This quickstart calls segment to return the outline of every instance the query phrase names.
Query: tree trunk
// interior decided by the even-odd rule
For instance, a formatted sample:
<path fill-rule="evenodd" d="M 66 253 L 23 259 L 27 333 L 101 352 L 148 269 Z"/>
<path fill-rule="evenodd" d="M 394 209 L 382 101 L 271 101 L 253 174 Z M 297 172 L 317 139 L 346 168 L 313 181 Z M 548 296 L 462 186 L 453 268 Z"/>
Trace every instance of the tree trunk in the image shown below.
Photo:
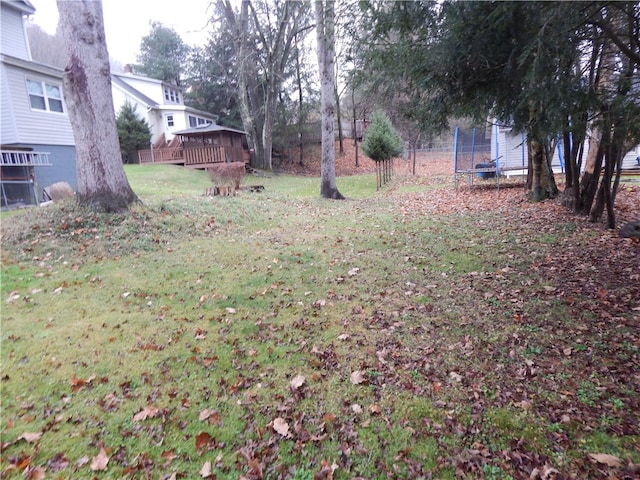
<path fill-rule="evenodd" d="M 299 158 L 298 162 L 301 167 L 304 163 L 304 150 L 303 127 L 303 106 L 304 108 L 303 99 L 303 92 L 301 71 L 300 64 L 300 50 L 298 46 L 298 37 L 296 34 L 295 40 L 296 46 L 295 50 L 296 54 L 295 56 L 296 66 L 296 78 L 298 97 L 298 116 L 297 120 L 298 126 L 298 136 Z"/>
<path fill-rule="evenodd" d="M 262 132 L 263 162 L 264 168 L 270 171 L 273 169 L 272 161 L 273 129 L 275 121 L 276 105 L 276 100 L 273 92 L 267 91 L 265 99 L 265 112 L 264 123 Z"/>
<path fill-rule="evenodd" d="M 335 101 L 334 70 L 335 53 L 334 46 L 334 6 L 331 0 L 317 0 L 315 4 L 318 64 L 320 73 L 321 89 L 322 145 L 321 176 L 321 194 L 322 198 L 344 199 L 343 195 L 338 191 L 336 183 L 334 131 Z"/>
<path fill-rule="evenodd" d="M 550 164 L 544 150 L 543 144 L 541 140 L 537 138 L 532 134 L 528 134 L 528 144 L 530 167 L 530 190 L 531 200 L 535 202 L 554 197 L 558 191 Z"/>
<path fill-rule="evenodd" d="M 345 153 L 343 139 L 342 119 L 339 94 L 337 87 L 335 79 L 334 81 L 334 90 L 336 110 L 336 116 L 338 129 L 339 149 L 339 153 L 342 157 Z"/>
<path fill-rule="evenodd" d="M 80 204 L 90 206 L 99 212 L 125 212 L 132 203 L 139 201 L 129 184 L 124 171 L 117 132 L 111 86 L 109 59 L 105 38 L 101 1 L 70 2 L 63 0 L 57 0 L 60 23 L 69 60 L 63 79 L 63 90 L 76 145 L 76 163 L 78 182 L 77 198 Z"/>
<path fill-rule="evenodd" d="M 359 154 L 358 150 L 357 127 L 357 122 L 355 100 L 355 89 L 352 83 L 352 104 L 353 126 L 353 137 L 355 153 L 355 166 L 359 168 Z"/>
<path fill-rule="evenodd" d="M 590 213 L 597 190 L 604 153 L 602 145 L 602 129 L 598 126 L 594 126 L 589 141 L 589 147 L 585 165 L 585 169 L 580 184 L 579 201 L 576 207 L 576 211 L 585 215 Z"/>

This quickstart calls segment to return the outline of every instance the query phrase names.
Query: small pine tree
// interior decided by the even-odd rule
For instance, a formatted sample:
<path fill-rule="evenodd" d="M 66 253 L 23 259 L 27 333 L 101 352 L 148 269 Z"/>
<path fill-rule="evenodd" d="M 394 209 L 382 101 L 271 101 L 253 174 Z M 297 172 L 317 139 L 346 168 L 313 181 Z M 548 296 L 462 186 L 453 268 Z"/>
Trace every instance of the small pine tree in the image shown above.
<path fill-rule="evenodd" d="M 120 145 L 121 152 L 124 163 L 135 163 L 136 155 L 137 150 L 145 149 L 149 147 L 151 136 L 149 125 L 145 120 L 138 117 L 135 112 L 135 107 L 127 102 L 121 108 L 116 119 L 116 123 Z"/>
<path fill-rule="evenodd" d="M 377 162 L 389 160 L 400 155 L 403 151 L 401 137 L 394 128 L 389 118 L 382 111 L 376 111 L 372 116 L 371 123 L 365 132 L 362 147 L 364 153 L 373 160 Z"/>

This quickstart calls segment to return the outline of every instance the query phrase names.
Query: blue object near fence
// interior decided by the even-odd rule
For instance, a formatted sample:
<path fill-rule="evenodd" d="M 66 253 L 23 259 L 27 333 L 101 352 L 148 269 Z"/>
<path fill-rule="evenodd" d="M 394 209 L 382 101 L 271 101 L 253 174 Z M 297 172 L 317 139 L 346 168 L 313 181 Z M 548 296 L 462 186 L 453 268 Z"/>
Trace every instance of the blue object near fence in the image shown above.
<path fill-rule="evenodd" d="M 478 172 L 477 175 L 478 178 L 486 179 L 495 178 L 496 174 L 495 170 L 496 168 L 496 164 L 495 162 L 491 162 L 489 163 L 480 163 L 475 165 L 476 170 L 477 169 L 481 169 L 490 168 L 494 170 L 492 171 L 482 172 Z"/>

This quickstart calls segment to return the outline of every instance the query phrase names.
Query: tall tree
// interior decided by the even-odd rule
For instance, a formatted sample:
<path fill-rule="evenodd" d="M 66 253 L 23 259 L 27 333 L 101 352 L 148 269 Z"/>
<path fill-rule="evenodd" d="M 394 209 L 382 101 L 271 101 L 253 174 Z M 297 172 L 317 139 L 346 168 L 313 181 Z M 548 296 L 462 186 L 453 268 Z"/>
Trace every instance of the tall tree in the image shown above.
<path fill-rule="evenodd" d="M 63 77 L 63 91 L 75 139 L 78 186 L 77 198 L 80 203 L 102 212 L 123 212 L 138 199 L 129 184 L 123 169 L 117 133 L 111 89 L 109 62 L 104 30 L 101 0 L 84 0 L 80 2 L 57 0 L 61 28 L 69 61 Z"/>
<path fill-rule="evenodd" d="M 595 105 L 591 112 L 591 128 L 590 149 L 576 202 L 576 210 L 589 215 L 592 221 L 599 221 L 603 213 L 607 211 L 607 225 L 611 228 L 615 227 L 614 203 L 620 179 L 622 159 L 640 140 L 640 124 L 637 120 L 640 116 L 640 40 L 640 4 L 636 2 L 593 2 L 585 10 L 585 25 L 591 33 L 590 40 L 593 73 L 589 78 L 589 87 L 594 96 Z"/>
<path fill-rule="evenodd" d="M 151 134 L 149 126 L 146 120 L 141 118 L 136 114 L 135 107 L 126 101 L 121 108 L 116 118 L 116 123 L 120 147 L 123 160 L 126 163 L 137 163 L 137 151 L 148 148 L 151 140 Z"/>
<path fill-rule="evenodd" d="M 140 54 L 137 58 L 138 64 L 135 69 L 152 78 L 158 79 L 173 84 L 177 86 L 181 86 L 182 76 L 188 57 L 191 48 L 185 44 L 177 32 L 171 28 L 165 26 L 158 22 L 151 22 L 150 27 L 150 33 L 142 39 L 140 47 Z"/>
<path fill-rule="evenodd" d="M 249 132 L 249 140 L 254 151 L 257 165 L 272 170 L 273 129 L 276 118 L 276 107 L 291 55 L 294 41 L 300 33 L 309 30 L 309 9 L 307 3 L 280 0 L 272 1 L 263 0 L 257 1 L 243 0 L 238 11 L 234 8 L 231 0 L 218 0 L 218 10 L 223 13 L 235 52 L 239 94 L 239 103 L 245 131 Z"/>
<path fill-rule="evenodd" d="M 185 103 L 195 108 L 219 115 L 218 123 L 227 126 L 239 129 L 243 128 L 238 101 L 238 88 L 237 77 L 235 73 L 235 57 L 232 48 L 229 44 L 228 33 L 224 28 L 220 28 L 211 33 L 211 38 L 205 46 L 193 48 L 190 54 L 185 76 L 185 83 L 188 87 L 185 91 Z"/>
<path fill-rule="evenodd" d="M 335 109 L 335 74 L 334 70 L 335 54 L 335 19 L 334 2 L 330 0 L 316 0 L 315 4 L 316 26 L 318 65 L 320 74 L 321 90 L 322 151 L 321 166 L 321 194 L 322 198 L 339 199 L 345 199 L 339 191 L 336 183 L 335 156 L 335 136 L 334 131 Z"/>

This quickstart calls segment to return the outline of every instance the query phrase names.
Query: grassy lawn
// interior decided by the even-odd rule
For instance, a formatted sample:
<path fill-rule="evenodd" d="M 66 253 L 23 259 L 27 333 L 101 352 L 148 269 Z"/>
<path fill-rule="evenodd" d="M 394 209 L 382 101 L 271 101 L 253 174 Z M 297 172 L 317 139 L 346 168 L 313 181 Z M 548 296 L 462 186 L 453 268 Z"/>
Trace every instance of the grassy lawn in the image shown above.
<path fill-rule="evenodd" d="M 525 202 L 513 202 L 504 209 L 426 213 L 450 188 L 400 178 L 378 193 L 373 175 L 340 178 L 337 184 L 347 201 L 320 200 L 318 179 L 275 175 L 246 177 L 244 185 L 265 185 L 265 191 L 224 198 L 202 196 L 210 181 L 204 173 L 180 168 L 127 166 L 127 175 L 143 203 L 126 216 L 100 216 L 65 203 L 2 218 L 1 468 L 2 478 L 202 478 L 295 479 L 408 478 L 469 479 L 550 478 L 554 470 L 566 478 L 629 478 L 639 471 L 640 341 L 636 247 L 615 239 L 590 224 L 543 205 L 543 215 Z M 577 263 L 570 263 L 567 252 L 577 254 Z"/>

